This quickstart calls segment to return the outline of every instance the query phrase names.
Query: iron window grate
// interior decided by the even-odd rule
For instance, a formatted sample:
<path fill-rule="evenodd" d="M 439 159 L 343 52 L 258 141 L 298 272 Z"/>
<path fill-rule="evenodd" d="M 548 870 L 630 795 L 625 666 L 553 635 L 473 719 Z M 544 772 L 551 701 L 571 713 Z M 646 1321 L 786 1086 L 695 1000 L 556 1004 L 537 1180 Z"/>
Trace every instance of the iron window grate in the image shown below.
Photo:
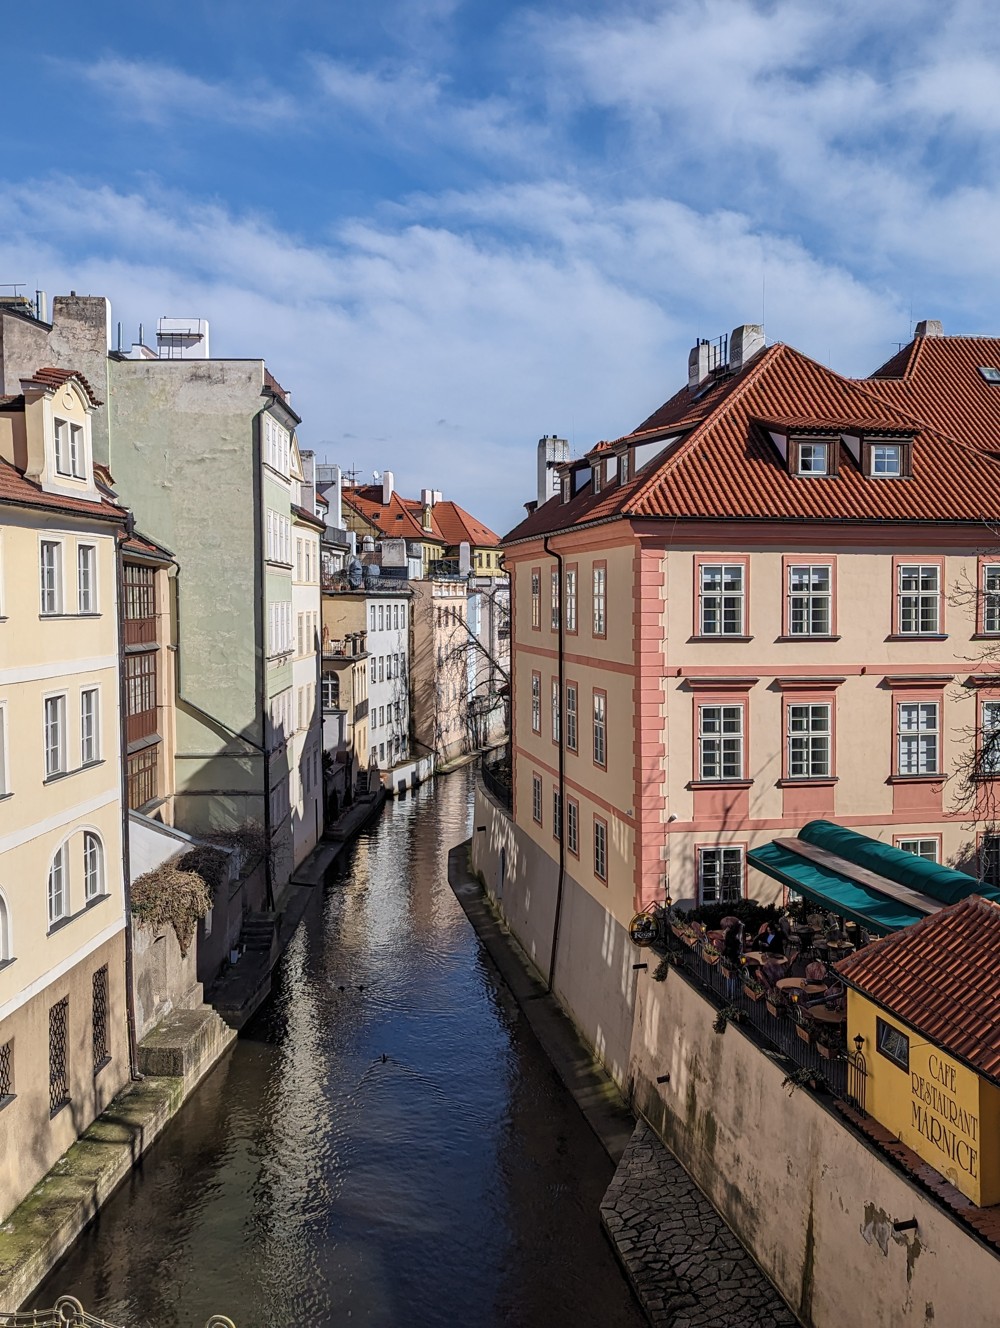
<path fill-rule="evenodd" d="M 70 1101 L 68 1070 L 68 1011 L 69 1003 L 68 996 L 50 1008 L 49 1017 L 50 1104 L 50 1115 L 54 1115 Z"/>
<path fill-rule="evenodd" d="M 94 972 L 92 982 L 93 993 L 92 1012 L 93 1064 L 95 1075 L 110 1059 L 110 1052 L 108 1040 L 108 967 L 106 964 Z"/>
<path fill-rule="evenodd" d="M 14 1084 L 14 1058 L 13 1054 L 14 1044 L 12 1040 L 0 1045 L 0 1105 L 15 1095 Z"/>

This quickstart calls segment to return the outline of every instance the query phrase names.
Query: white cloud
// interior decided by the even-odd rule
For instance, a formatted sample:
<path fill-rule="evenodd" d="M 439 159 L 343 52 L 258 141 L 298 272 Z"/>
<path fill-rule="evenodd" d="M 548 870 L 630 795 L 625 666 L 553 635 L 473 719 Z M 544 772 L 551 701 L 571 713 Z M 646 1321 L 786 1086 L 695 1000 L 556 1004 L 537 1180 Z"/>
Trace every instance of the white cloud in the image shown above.
<path fill-rule="evenodd" d="M 105 59 L 92 62 L 77 62 L 70 65 L 76 78 L 86 80 L 99 94 L 112 102 L 118 116 L 163 127 L 179 121 L 220 122 L 255 130 L 284 126 L 298 115 L 298 109 L 293 99 L 262 80 L 252 80 L 243 84 L 212 82 L 170 66 L 140 60 Z"/>

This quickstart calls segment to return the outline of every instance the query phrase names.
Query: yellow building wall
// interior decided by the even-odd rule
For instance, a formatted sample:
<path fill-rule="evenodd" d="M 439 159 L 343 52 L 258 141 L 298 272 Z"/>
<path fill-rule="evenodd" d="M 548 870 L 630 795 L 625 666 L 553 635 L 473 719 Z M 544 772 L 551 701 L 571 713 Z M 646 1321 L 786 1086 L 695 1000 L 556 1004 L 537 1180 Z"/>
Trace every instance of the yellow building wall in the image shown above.
<path fill-rule="evenodd" d="M 867 1072 L 865 1110 L 944 1176 L 978 1206 L 988 1206 L 1000 1200 L 1000 1093 L 973 1071 L 949 1055 L 904 1022 L 883 1011 L 857 991 L 848 990 L 848 1044 L 859 1034 L 863 1037 Z M 909 1067 L 908 1071 L 877 1050 L 876 1020 L 880 1018 L 909 1038 Z"/>

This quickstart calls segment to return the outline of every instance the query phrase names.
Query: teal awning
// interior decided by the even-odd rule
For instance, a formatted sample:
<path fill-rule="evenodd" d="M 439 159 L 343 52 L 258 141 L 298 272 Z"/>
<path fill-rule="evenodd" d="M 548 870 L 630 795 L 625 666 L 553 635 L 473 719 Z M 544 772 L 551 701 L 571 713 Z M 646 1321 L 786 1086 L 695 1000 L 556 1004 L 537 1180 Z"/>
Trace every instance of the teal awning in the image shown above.
<path fill-rule="evenodd" d="M 911 889 L 932 897 L 944 905 L 954 903 L 974 893 L 1000 902 L 1000 892 L 985 885 L 970 875 L 919 857 L 906 851 L 825 820 L 814 820 L 802 828 L 798 838 Z"/>
<path fill-rule="evenodd" d="M 747 852 L 749 864 L 839 916 L 854 920 L 875 934 L 886 934 L 916 922 L 946 906 L 975 893 L 1000 903 L 1000 892 L 966 874 L 926 860 L 826 820 L 808 822 L 796 838 L 777 840 Z"/>
<path fill-rule="evenodd" d="M 747 859 L 750 864 L 790 889 L 812 900 L 826 910 L 859 923 L 872 934 L 884 935 L 921 920 L 927 914 L 880 893 L 870 886 L 863 885 L 829 868 L 803 858 L 775 841 L 747 851 Z"/>

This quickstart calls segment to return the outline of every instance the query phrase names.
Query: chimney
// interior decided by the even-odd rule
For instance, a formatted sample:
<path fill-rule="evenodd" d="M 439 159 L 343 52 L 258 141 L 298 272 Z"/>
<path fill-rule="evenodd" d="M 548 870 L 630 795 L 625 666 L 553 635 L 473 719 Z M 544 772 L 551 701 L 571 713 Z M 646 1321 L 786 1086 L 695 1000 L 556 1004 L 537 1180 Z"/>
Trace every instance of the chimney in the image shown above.
<path fill-rule="evenodd" d="M 392 471 L 384 469 L 382 479 L 382 503 L 387 505 L 390 501 L 394 491 L 394 475 Z"/>
<path fill-rule="evenodd" d="M 533 514 L 537 510 L 538 504 L 537 500 L 529 500 L 523 504 L 526 511 L 529 516 Z"/>
<path fill-rule="evenodd" d="M 941 337 L 944 335 L 942 322 L 936 319 L 917 321 L 914 332 L 914 338 L 933 337 Z"/>
<path fill-rule="evenodd" d="M 689 389 L 696 389 L 709 377 L 711 360 L 710 355 L 712 349 L 708 340 L 700 339 L 689 353 L 688 366 L 688 383 Z"/>
<path fill-rule="evenodd" d="M 434 503 L 434 491 L 427 489 L 421 489 L 421 496 L 422 518 L 422 528 L 427 531 L 433 530 L 432 521 L 432 511 Z"/>
<path fill-rule="evenodd" d="M 569 445 L 567 440 L 553 436 L 544 435 L 537 444 L 537 504 L 542 505 L 559 491 L 559 482 L 556 466 L 569 460 Z"/>
<path fill-rule="evenodd" d="M 459 546 L 459 569 L 460 575 L 467 576 L 472 571 L 471 552 L 471 545 L 466 541 L 462 541 Z"/>
<path fill-rule="evenodd" d="M 765 348 L 766 343 L 763 325 L 749 324 L 734 328 L 729 339 L 729 370 L 734 373 L 740 372 L 752 358 Z"/>

